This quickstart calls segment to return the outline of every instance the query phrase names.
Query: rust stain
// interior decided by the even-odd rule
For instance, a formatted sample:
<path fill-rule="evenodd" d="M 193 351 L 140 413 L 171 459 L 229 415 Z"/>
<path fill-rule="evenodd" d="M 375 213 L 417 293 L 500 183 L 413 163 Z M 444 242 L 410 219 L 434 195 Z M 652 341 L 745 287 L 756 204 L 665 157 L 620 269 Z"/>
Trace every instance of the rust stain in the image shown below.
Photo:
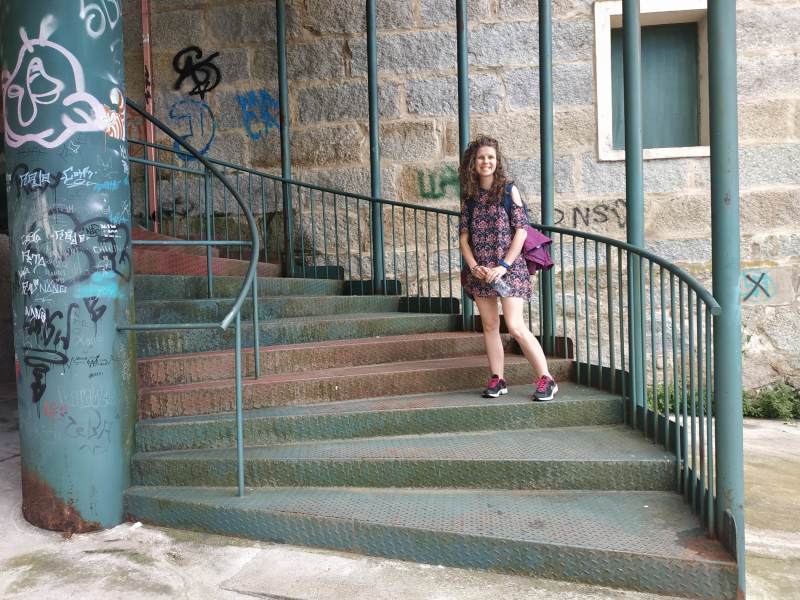
<path fill-rule="evenodd" d="M 50 485 L 33 472 L 23 468 L 22 473 L 22 493 L 23 499 L 22 508 L 23 516 L 29 523 L 44 529 L 63 532 L 67 538 L 76 533 L 83 533 L 103 529 L 99 522 L 84 520 L 72 504 L 57 497 Z"/>

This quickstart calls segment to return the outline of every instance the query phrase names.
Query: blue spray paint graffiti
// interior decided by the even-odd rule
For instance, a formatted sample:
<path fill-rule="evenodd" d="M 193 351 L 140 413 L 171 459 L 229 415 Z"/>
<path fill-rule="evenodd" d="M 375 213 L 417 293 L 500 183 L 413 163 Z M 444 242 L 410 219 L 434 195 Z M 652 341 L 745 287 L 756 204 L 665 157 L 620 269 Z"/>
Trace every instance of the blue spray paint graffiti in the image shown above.
<path fill-rule="evenodd" d="M 256 141 L 271 128 L 280 129 L 278 117 L 279 103 L 266 90 L 262 89 L 258 91 L 250 91 L 236 96 L 242 111 L 242 118 L 244 127 L 251 138 Z"/>
<path fill-rule="evenodd" d="M 182 99 L 172 105 L 169 112 L 170 119 L 180 124 L 184 131 L 179 133 L 184 133 L 181 138 L 196 148 L 202 156 L 207 154 L 214 140 L 216 132 L 216 120 L 209 106 L 204 102 L 191 99 Z M 181 151 L 180 145 L 176 142 L 172 145 L 176 151 Z M 191 156 L 186 160 L 195 160 Z"/>

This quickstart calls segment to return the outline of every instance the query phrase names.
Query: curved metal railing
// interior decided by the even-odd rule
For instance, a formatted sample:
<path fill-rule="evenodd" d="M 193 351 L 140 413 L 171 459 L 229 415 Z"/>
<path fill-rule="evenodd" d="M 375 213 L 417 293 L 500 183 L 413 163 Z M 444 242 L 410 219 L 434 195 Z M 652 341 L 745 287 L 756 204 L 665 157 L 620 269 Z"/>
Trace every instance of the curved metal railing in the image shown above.
<path fill-rule="evenodd" d="M 207 185 L 212 178 L 220 181 L 234 199 L 247 223 L 249 239 L 243 240 L 188 239 L 184 240 L 136 240 L 132 242 L 134 246 L 205 246 L 207 250 L 207 272 L 209 297 L 213 294 L 213 272 L 211 258 L 211 247 L 250 247 L 250 260 L 244 280 L 231 308 L 219 322 L 209 323 L 163 323 L 131 325 L 119 328 L 124 330 L 143 331 L 189 329 L 218 329 L 225 331 L 233 321 L 235 325 L 236 434 L 239 496 L 244 496 L 243 419 L 242 394 L 241 325 L 241 310 L 248 293 L 252 292 L 253 306 L 255 359 L 255 374 L 259 377 L 259 336 L 257 282 L 256 276 L 258 260 L 259 236 L 255 219 L 238 192 L 226 179 L 213 164 L 164 123 L 144 110 L 134 101 L 128 98 L 127 105 L 169 137 L 183 149 L 181 153 L 191 156 L 204 167 L 204 180 Z M 144 165 L 145 190 L 151 190 L 148 179 L 153 176 L 151 167 L 185 173 L 195 171 L 156 161 L 148 157 L 128 156 L 129 162 Z"/>
<path fill-rule="evenodd" d="M 712 378 L 712 317 L 720 313 L 720 306 L 699 280 L 671 262 L 646 250 L 606 236 L 561 227 L 534 225 L 552 237 L 553 271 L 538 278 L 538 290 L 528 305 L 527 318 L 532 325 L 537 313 L 539 332 L 549 332 L 541 341 L 551 355 L 571 359 L 577 381 L 622 395 L 625 421 L 676 456 L 675 485 L 702 519 L 710 535 L 715 535 L 715 473 Z M 262 244 L 259 251 L 264 260 L 277 257 L 295 263 L 297 276 L 344 278 L 349 294 L 373 294 L 371 244 L 373 204 L 380 205 L 385 231 L 383 291 L 401 296 L 401 308 L 407 311 L 466 315 L 459 276 L 461 261 L 458 244 L 459 213 L 451 210 L 382 199 L 284 178 L 222 161 L 209 159 L 231 183 L 231 187 L 243 193 L 260 226 Z M 160 178 L 164 189 L 156 213 L 161 225 L 179 234 L 198 235 L 203 226 L 191 227 L 193 209 L 196 221 L 204 216 L 186 203 L 183 214 L 174 201 L 175 180 Z M 206 206 L 205 221 L 209 239 L 227 240 L 241 233 L 240 214 L 231 212 L 225 191 L 211 195 L 213 207 Z M 185 152 L 161 144 L 136 143 L 179 159 L 188 171 L 195 172 Z M 464 318 L 469 329 L 476 323 Z"/>

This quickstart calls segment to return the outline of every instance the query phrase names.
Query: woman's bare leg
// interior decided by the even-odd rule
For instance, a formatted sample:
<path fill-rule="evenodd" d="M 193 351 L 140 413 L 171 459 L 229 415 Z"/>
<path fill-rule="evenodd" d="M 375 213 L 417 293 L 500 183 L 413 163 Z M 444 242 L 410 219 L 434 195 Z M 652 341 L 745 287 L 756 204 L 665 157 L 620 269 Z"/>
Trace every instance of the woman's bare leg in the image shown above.
<path fill-rule="evenodd" d="M 536 379 L 544 375 L 550 376 L 545 355 L 538 341 L 525 323 L 523 317 L 523 308 L 524 300 L 520 298 L 504 297 L 501 301 L 506 324 L 509 332 L 518 343 L 524 355 L 531 365 L 534 371 Z"/>
<path fill-rule="evenodd" d="M 486 351 L 488 358 L 490 368 L 493 373 L 504 379 L 504 351 L 502 341 L 499 330 L 499 314 L 497 300 L 495 297 L 484 298 L 475 296 L 475 301 L 479 308 L 484 337 Z"/>

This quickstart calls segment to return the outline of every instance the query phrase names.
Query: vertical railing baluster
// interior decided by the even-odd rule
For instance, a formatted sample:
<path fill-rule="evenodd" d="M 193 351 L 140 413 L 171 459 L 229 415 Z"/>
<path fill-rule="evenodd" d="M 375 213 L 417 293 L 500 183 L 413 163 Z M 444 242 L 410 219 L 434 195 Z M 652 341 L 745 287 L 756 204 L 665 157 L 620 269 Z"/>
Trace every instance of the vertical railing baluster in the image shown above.
<path fill-rule="evenodd" d="M 623 272 L 622 268 L 623 260 L 623 251 L 618 246 L 617 251 L 617 275 L 618 291 L 619 313 L 620 345 L 621 390 L 622 394 L 625 420 L 627 423 L 629 416 L 629 405 L 626 393 L 630 387 L 627 381 L 625 354 L 626 343 L 625 336 L 625 321 L 624 317 L 625 309 L 623 288 Z"/>
<path fill-rule="evenodd" d="M 595 271 L 595 300 L 596 322 L 596 333 L 595 338 L 597 342 L 597 349 L 598 381 L 599 387 L 603 388 L 603 362 L 601 336 L 601 313 L 600 288 L 599 246 L 596 239 L 594 245 Z"/>
<path fill-rule="evenodd" d="M 441 255 L 440 232 L 440 217 L 438 213 L 433 214 L 436 226 L 436 246 L 437 250 L 435 255 L 436 259 L 436 266 L 435 270 L 438 275 L 438 285 L 439 307 L 440 307 L 439 312 L 441 312 L 444 304 L 444 299 L 442 293 L 442 280 Z"/>
<path fill-rule="evenodd" d="M 311 242 L 312 247 L 311 251 L 312 255 L 311 259 L 312 275 L 314 278 L 318 278 L 317 268 L 318 260 L 317 245 L 316 241 L 317 237 L 316 217 L 315 213 L 314 190 L 309 188 L 308 192 L 309 204 L 309 209 L 311 221 L 311 235 L 312 237 Z"/>
<path fill-rule="evenodd" d="M 338 224 L 338 195 L 334 193 L 332 198 L 333 202 L 334 222 L 334 237 L 336 260 L 336 265 L 337 271 L 342 268 L 342 276 L 345 277 L 343 266 L 341 268 L 340 255 L 339 233 Z"/>
<path fill-rule="evenodd" d="M 680 395 L 678 389 L 678 380 L 679 374 L 677 361 L 679 356 L 678 354 L 675 319 L 676 291 L 675 293 L 675 278 L 674 274 L 670 273 L 670 312 L 671 328 L 672 350 L 672 372 L 673 376 L 672 397 L 674 408 L 675 417 L 674 432 L 674 449 L 676 457 L 675 470 L 675 477 L 676 487 L 680 490 L 681 484 L 682 455 L 680 421 L 679 415 L 680 409 Z"/>
<path fill-rule="evenodd" d="M 207 241 L 212 241 L 212 231 L 211 225 L 213 209 L 212 211 L 213 196 L 212 179 L 210 171 L 205 168 L 204 173 L 205 205 L 206 223 L 206 237 Z M 206 245 L 207 271 L 207 290 L 208 298 L 213 298 L 213 275 L 212 246 Z"/>
<path fill-rule="evenodd" d="M 186 235 L 184 239 L 189 240 L 190 238 L 190 234 L 189 211 L 191 194 L 190 193 L 190 184 L 189 175 L 188 171 L 183 173 L 184 187 L 184 203 L 185 207 L 184 214 L 185 224 L 184 222 Z"/>
<path fill-rule="evenodd" d="M 706 392 L 707 418 L 706 423 L 707 431 L 706 442 L 707 446 L 708 480 L 706 501 L 707 509 L 707 530 L 710 538 L 716 538 L 715 499 L 715 463 L 713 451 L 714 447 L 713 430 L 713 422 L 715 415 L 715 408 L 712 404 L 713 393 L 712 388 L 712 317 L 709 309 L 706 305 L 705 312 L 706 325 L 705 329 L 706 341 L 706 351 L 705 355 L 706 365 Z"/>
<path fill-rule="evenodd" d="M 175 190 L 175 171 L 169 171 L 170 182 L 170 186 L 172 202 L 172 220 L 171 233 L 172 237 L 176 237 L 176 227 L 177 205 L 177 200 Z"/>
<path fill-rule="evenodd" d="M 410 312 L 410 289 L 408 267 L 408 251 L 407 228 L 407 209 L 404 205 L 403 210 L 403 248 L 405 249 L 404 254 L 404 270 L 406 297 L 406 310 Z"/>
<path fill-rule="evenodd" d="M 696 444 L 697 437 L 696 426 L 697 422 L 695 366 L 694 355 L 695 348 L 694 343 L 694 336 L 695 322 L 693 316 L 693 292 L 687 287 L 687 309 L 688 331 L 688 355 L 687 353 L 689 372 L 689 391 L 688 398 L 690 402 L 690 442 L 691 462 L 690 499 L 693 508 L 696 507 L 696 483 L 697 479 Z"/>
<path fill-rule="evenodd" d="M 397 273 L 397 256 L 396 233 L 396 207 L 393 203 L 391 206 L 391 214 L 392 236 L 392 272 L 395 282 L 400 281 Z"/>
<path fill-rule="evenodd" d="M 228 191 L 227 186 L 223 186 L 223 205 L 225 240 L 230 242 L 229 229 L 228 197 Z M 230 248 L 225 246 L 225 257 L 230 259 Z M 227 166 L 223 170 L 223 176 L 227 178 Z"/>
<path fill-rule="evenodd" d="M 414 230 L 415 250 L 416 272 L 417 298 L 421 307 L 421 280 L 419 256 L 419 237 L 418 226 L 419 216 L 418 209 L 413 209 L 414 223 Z"/>
<path fill-rule="evenodd" d="M 559 232 L 559 264 L 561 291 L 562 330 L 563 341 L 564 359 L 569 357 L 567 322 L 567 314 L 565 296 L 565 287 L 564 250 L 563 233 Z"/>
<path fill-rule="evenodd" d="M 586 358 L 587 380 L 587 385 L 592 386 L 591 349 L 590 343 L 591 341 L 590 328 L 590 307 L 588 283 L 589 279 L 588 260 L 587 251 L 588 253 L 588 239 L 583 239 L 583 272 L 585 312 L 585 329 L 584 333 L 586 338 Z"/>
<path fill-rule="evenodd" d="M 665 450 L 669 451 L 669 415 L 668 370 L 666 339 L 666 317 L 664 289 L 664 268 L 660 265 L 659 271 L 660 310 L 661 322 L 662 379 L 664 410 L 663 408 L 664 428 L 664 439 L 663 444 Z M 656 408 L 657 413 L 659 408 Z"/>
<path fill-rule="evenodd" d="M 684 287 L 682 282 L 679 282 L 678 288 L 679 296 L 680 336 L 680 366 L 681 388 L 681 407 L 682 421 L 681 452 L 684 459 L 682 467 L 682 489 L 685 499 L 688 500 L 689 488 L 689 466 L 688 443 L 688 420 L 685 359 L 685 342 L 686 338 L 685 331 L 684 306 Z"/>
<path fill-rule="evenodd" d="M 695 293 L 696 299 L 697 343 L 696 353 L 697 367 L 698 431 L 698 437 L 696 441 L 698 453 L 699 486 L 695 508 L 704 524 L 705 498 L 705 434 L 704 430 L 705 420 L 703 362 L 703 335 L 702 306 L 700 298 Z"/>
<path fill-rule="evenodd" d="M 424 214 L 425 218 L 425 255 L 427 283 L 428 309 L 428 313 L 431 313 L 431 302 L 432 300 L 430 266 L 430 247 L 428 227 L 428 213 L 426 210 Z"/>
<path fill-rule="evenodd" d="M 352 261 L 353 258 L 351 248 L 350 224 L 349 213 L 350 204 L 348 196 L 344 196 L 343 199 L 345 207 L 345 226 L 346 248 L 346 254 L 348 273 L 348 278 L 351 282 L 352 287 L 353 276 Z M 363 294 L 363 288 L 361 293 Z"/>
<path fill-rule="evenodd" d="M 329 257 L 328 249 L 327 228 L 328 223 L 327 218 L 325 191 L 321 191 L 321 203 L 322 225 L 322 240 L 324 251 L 324 262 L 326 277 L 328 277 Z"/>
<path fill-rule="evenodd" d="M 573 285 L 574 318 L 575 334 L 575 338 L 574 343 L 577 381 L 581 383 L 580 353 L 579 320 L 579 304 L 577 288 L 577 263 L 576 238 L 573 234 L 572 239 L 572 263 Z"/>
<path fill-rule="evenodd" d="M 235 322 L 235 408 L 236 430 L 237 464 L 238 493 L 239 497 L 244 497 L 245 493 L 244 482 L 244 464 L 243 415 L 242 364 L 241 353 L 242 349 L 241 334 L 241 326 L 240 311 L 236 313 Z"/>
<path fill-rule="evenodd" d="M 302 273 L 302 277 L 307 277 L 307 263 L 305 249 L 305 237 L 304 204 L 304 198 L 303 189 L 298 185 L 294 185 L 297 201 L 298 222 L 297 223 L 298 231 L 300 239 L 300 255 L 299 259 L 300 265 L 300 272 Z"/>
<path fill-rule="evenodd" d="M 355 199 L 355 207 L 357 231 L 358 257 L 359 277 L 362 288 L 362 294 L 364 294 L 366 289 L 364 280 L 362 248 L 363 246 L 361 236 L 361 224 L 360 201 L 357 196 Z"/>
<path fill-rule="evenodd" d="M 264 182 L 265 180 L 264 176 L 259 176 L 261 199 L 261 214 L 262 230 L 263 256 L 263 260 L 265 263 L 269 261 L 268 248 L 268 232 L 267 215 L 268 215 L 266 194 Z"/>
<path fill-rule="evenodd" d="M 606 243 L 605 248 L 607 299 L 608 334 L 609 344 L 609 360 L 610 390 L 612 394 L 616 392 L 616 369 L 615 326 L 614 317 L 612 271 L 612 262 L 611 245 Z"/>
<path fill-rule="evenodd" d="M 258 285 L 258 271 L 253 279 L 252 286 L 253 318 L 253 326 L 254 370 L 255 379 L 260 379 L 260 321 L 259 308 Z M 255 252 L 258 250 L 251 245 L 251 251 Z"/>
<path fill-rule="evenodd" d="M 659 415 L 658 404 L 657 373 L 656 337 L 655 333 L 654 294 L 654 279 L 653 272 L 654 268 L 652 260 L 648 260 L 649 274 L 649 291 L 650 313 L 651 360 L 653 408 L 653 439 L 655 444 L 658 444 L 659 437 L 658 430 L 658 419 Z"/>

